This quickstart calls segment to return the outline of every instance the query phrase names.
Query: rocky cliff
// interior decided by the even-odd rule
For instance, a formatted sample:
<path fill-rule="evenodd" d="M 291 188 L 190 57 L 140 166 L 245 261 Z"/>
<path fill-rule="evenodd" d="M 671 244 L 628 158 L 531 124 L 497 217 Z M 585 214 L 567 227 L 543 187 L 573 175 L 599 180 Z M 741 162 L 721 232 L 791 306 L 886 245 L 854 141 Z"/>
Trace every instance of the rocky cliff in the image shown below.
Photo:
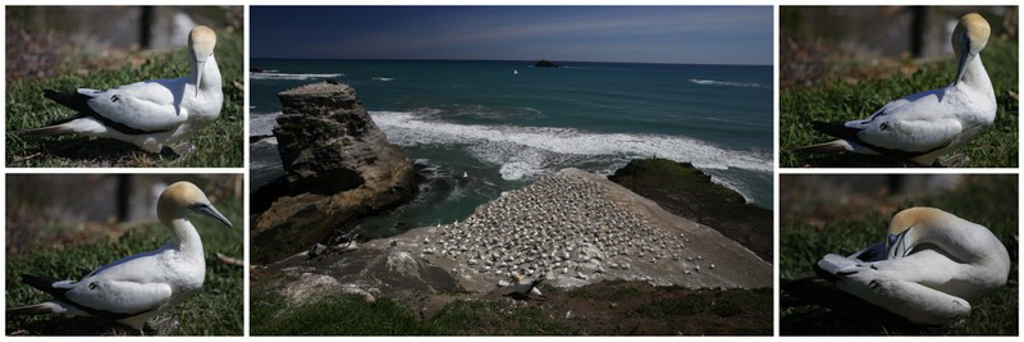
<path fill-rule="evenodd" d="M 383 132 L 375 125 L 353 89 L 347 85 L 322 82 L 291 89 L 277 94 L 283 106 L 274 135 L 278 141 L 278 148 L 286 176 L 257 191 L 253 197 L 254 220 L 251 227 L 252 259 L 257 263 L 273 261 L 306 249 L 335 232 L 349 229 L 355 219 L 393 207 L 414 197 L 417 186 L 416 171 L 406 155 L 396 146 L 388 142 Z"/>
<path fill-rule="evenodd" d="M 769 262 L 773 260 L 773 212 L 747 203 L 741 195 L 723 186 L 713 183 L 710 177 L 687 163 L 679 163 L 664 159 L 638 159 L 631 162 L 607 178 L 612 181 L 621 185 L 640 195 L 657 203 L 663 208 L 681 217 L 689 219 L 710 227 L 755 252 L 760 258 Z"/>

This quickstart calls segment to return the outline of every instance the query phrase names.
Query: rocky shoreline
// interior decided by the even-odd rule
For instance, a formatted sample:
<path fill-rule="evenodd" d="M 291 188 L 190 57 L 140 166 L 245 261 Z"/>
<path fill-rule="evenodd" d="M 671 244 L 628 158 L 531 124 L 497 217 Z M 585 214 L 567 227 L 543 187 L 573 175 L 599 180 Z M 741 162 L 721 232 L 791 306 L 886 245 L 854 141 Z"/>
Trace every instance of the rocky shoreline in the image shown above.
<path fill-rule="evenodd" d="M 285 175 L 253 193 L 250 236 L 253 262 L 266 263 L 283 258 L 330 238 L 333 233 L 347 231 L 356 219 L 388 210 L 409 200 L 415 196 L 419 180 L 411 161 L 400 148 L 388 142 L 382 131 L 375 125 L 353 89 L 343 84 L 319 82 L 278 93 L 283 108 L 274 131 Z"/>
<path fill-rule="evenodd" d="M 713 183 L 710 177 L 688 163 L 679 163 L 664 159 L 642 159 L 634 160 L 607 178 L 612 181 L 625 187 L 636 193 L 657 203 L 664 209 L 677 215 L 711 227 L 753 251 L 763 260 L 772 262 L 774 249 L 773 212 L 749 203 L 739 194 L 721 185 Z"/>
<path fill-rule="evenodd" d="M 523 189 L 506 192 L 493 202 L 481 206 L 466 220 L 445 225 L 419 228 L 391 238 L 374 240 L 358 246 L 328 246 L 329 252 L 315 255 L 301 253 L 267 267 L 270 271 L 287 274 L 298 280 L 287 288 L 328 284 L 333 288 L 410 302 L 428 293 L 459 291 L 486 293 L 506 284 L 512 272 L 527 273 L 529 278 L 546 277 L 545 284 L 558 287 L 577 287 L 609 280 L 641 281 L 658 286 L 678 286 L 686 288 L 758 288 L 772 286 L 772 267 L 747 249 L 710 228 L 667 212 L 651 201 L 597 175 L 576 169 L 568 169 L 546 177 Z M 303 281 L 316 278 L 316 282 Z"/>

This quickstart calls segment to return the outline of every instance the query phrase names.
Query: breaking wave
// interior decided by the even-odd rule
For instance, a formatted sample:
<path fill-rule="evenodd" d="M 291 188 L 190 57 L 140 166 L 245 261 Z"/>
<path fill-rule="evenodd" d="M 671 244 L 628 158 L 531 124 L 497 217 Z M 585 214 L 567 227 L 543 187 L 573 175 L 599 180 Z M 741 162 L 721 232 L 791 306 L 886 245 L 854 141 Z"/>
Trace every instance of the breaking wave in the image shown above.
<path fill-rule="evenodd" d="M 570 128 L 530 127 L 503 125 L 482 125 L 460 124 L 428 119 L 424 113 L 408 112 L 374 111 L 371 116 L 391 142 L 403 146 L 436 145 L 463 145 L 474 158 L 498 166 L 503 179 L 513 181 L 555 172 L 564 167 L 578 167 L 588 169 L 607 169 L 611 163 L 621 168 L 629 159 L 656 157 L 691 163 L 696 167 L 710 172 L 716 182 L 738 191 L 750 202 L 750 191 L 722 171 L 740 169 L 769 174 L 773 171 L 770 153 L 732 150 L 692 138 L 652 134 L 618 133 L 593 133 Z"/>

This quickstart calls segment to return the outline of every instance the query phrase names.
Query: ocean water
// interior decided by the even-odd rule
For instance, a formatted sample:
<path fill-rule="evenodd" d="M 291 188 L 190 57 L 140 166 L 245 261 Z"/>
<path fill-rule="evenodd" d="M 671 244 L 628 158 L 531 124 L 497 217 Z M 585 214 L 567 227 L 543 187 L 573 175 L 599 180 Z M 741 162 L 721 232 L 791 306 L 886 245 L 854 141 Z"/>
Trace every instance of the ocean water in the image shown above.
<path fill-rule="evenodd" d="M 534 68 L 531 61 L 420 61 L 276 60 L 255 59 L 249 64 L 264 71 L 251 73 L 251 135 L 269 135 L 282 108 L 275 94 L 288 88 L 332 78 L 353 86 L 373 118 L 391 142 L 402 146 L 412 159 L 424 166 L 428 178 L 418 199 L 388 215 L 366 220 L 357 228 L 364 237 L 390 236 L 412 228 L 466 218 L 477 206 L 499 196 L 501 192 L 522 187 L 537 178 L 569 166 L 608 175 L 635 158 L 659 157 L 690 163 L 712 175 L 712 180 L 742 194 L 750 203 L 770 209 L 772 205 L 772 67 L 565 62 L 563 68 Z M 274 138 L 251 144 L 252 189 L 283 173 Z"/>

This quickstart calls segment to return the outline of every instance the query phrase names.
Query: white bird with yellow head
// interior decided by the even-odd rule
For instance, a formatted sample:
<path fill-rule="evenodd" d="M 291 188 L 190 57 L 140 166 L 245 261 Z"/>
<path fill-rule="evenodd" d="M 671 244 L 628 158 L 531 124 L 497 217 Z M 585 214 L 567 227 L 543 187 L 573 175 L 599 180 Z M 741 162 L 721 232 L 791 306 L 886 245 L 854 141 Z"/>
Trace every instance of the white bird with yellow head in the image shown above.
<path fill-rule="evenodd" d="M 112 319 L 141 331 L 149 319 L 166 311 L 190 297 L 203 286 L 206 271 L 203 245 L 199 234 L 187 216 L 192 213 L 208 216 L 231 228 L 231 222 L 214 207 L 203 192 L 191 182 L 182 181 L 172 184 L 163 191 L 158 201 L 157 209 L 159 221 L 169 230 L 171 240 L 159 249 L 119 259 L 96 269 L 79 281 L 69 280 L 53 281 L 30 275 L 22 275 L 22 281 L 51 295 L 52 299 L 43 303 L 7 309 L 7 315 L 63 314 L 75 316 L 93 316 Z"/>
<path fill-rule="evenodd" d="M 967 315 L 971 310 L 971 304 L 1005 286 L 1010 272 L 1011 262 L 1007 249 L 989 229 L 936 208 L 916 207 L 898 212 L 891 221 L 886 240 L 847 257 L 830 253 L 817 262 L 815 269 L 819 275 L 835 283 L 837 288 L 919 324 L 942 324 Z"/>
<path fill-rule="evenodd" d="M 846 152 L 871 155 L 882 155 L 923 165 L 935 165 L 938 158 L 962 146 L 977 137 L 994 122 L 997 106 L 994 90 L 979 53 L 986 47 L 991 31 L 988 22 L 979 14 L 971 13 L 961 17 L 951 37 L 958 65 L 951 84 L 943 88 L 921 92 L 888 103 L 865 119 L 845 122 L 828 123 L 817 121 L 812 123 L 813 129 L 839 139 L 828 142 L 794 149 L 794 153 L 823 153 Z"/>

